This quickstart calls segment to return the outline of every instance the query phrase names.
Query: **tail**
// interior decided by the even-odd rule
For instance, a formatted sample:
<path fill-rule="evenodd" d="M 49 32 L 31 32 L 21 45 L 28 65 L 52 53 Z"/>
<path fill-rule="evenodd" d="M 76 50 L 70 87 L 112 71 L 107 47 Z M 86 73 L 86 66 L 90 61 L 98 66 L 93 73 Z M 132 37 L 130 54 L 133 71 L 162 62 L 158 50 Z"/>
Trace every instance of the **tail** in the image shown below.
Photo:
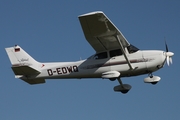
<path fill-rule="evenodd" d="M 39 69 L 41 65 L 42 64 L 38 62 L 34 59 L 19 46 L 17 45 L 16 45 L 13 47 L 5 48 L 5 49 L 7 53 L 9 58 L 12 65 L 12 67 L 11 67 L 14 73 L 16 78 L 19 78 L 30 84 L 34 84 L 43 83 L 45 82 L 45 80 L 41 78 L 36 78 L 34 77 L 41 73 Z"/>

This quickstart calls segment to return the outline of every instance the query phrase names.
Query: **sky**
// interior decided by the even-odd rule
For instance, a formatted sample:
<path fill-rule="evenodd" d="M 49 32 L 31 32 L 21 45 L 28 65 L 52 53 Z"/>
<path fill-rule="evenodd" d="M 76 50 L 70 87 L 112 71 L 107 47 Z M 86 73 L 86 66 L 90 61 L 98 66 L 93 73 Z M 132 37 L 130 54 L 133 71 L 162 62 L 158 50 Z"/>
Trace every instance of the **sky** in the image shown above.
<path fill-rule="evenodd" d="M 116 0 L 110 1 L 96 0 L 28 0 L 0 0 L 0 53 L 1 57 L 0 62 L 0 120 L 54 120 L 58 119 L 65 120 L 100 120 L 133 119 L 140 120 L 144 119 L 149 120 L 175 120 L 180 119 L 180 86 L 179 68 L 180 54 L 177 52 L 180 51 L 180 1 L 178 0 Z M 45 84 L 34 85 L 30 85 L 19 79 L 15 79 L 11 69 L 11 65 L 4 48 L 13 46 L 17 44 L 19 45 L 34 58 L 38 61 L 43 62 L 72 61 L 76 61 L 80 59 L 85 59 L 95 53 L 94 49 L 89 45 L 85 38 L 77 16 L 94 11 L 103 11 L 120 30 L 130 43 L 142 50 L 165 50 L 165 46 L 164 39 L 166 39 L 170 51 L 174 52 L 173 60 L 173 64 L 169 66 L 166 65 L 161 69 L 153 74 L 161 77 L 161 81 L 157 85 L 145 84 L 143 81 L 147 75 L 126 78 L 122 78 L 123 83 L 131 84 L 132 88 L 126 95 L 113 91 L 113 87 L 119 84 L 118 81 L 113 81 L 100 79 L 95 79 L 47 80 Z"/>

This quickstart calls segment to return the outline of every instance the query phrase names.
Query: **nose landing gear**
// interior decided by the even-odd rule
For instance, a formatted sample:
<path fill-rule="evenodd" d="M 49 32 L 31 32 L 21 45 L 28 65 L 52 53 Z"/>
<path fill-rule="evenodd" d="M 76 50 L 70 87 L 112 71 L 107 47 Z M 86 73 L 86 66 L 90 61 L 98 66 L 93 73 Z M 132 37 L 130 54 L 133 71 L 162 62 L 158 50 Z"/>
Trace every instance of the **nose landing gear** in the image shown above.
<path fill-rule="evenodd" d="M 151 72 L 148 77 L 144 79 L 145 84 L 146 83 L 150 83 L 154 85 L 158 83 L 159 82 L 161 78 L 158 76 L 151 75 L 153 74 Z"/>

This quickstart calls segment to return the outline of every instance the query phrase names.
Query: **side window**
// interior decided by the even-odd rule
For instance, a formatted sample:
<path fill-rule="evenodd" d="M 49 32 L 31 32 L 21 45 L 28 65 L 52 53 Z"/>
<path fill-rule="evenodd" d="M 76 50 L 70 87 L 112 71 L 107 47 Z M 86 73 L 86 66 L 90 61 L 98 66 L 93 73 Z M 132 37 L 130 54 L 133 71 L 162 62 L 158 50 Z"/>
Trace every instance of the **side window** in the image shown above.
<path fill-rule="evenodd" d="M 94 56 L 94 59 L 103 59 L 107 58 L 107 52 L 101 52 L 103 53 L 99 53 Z"/>
<path fill-rule="evenodd" d="M 108 53 L 110 53 L 110 57 L 113 57 L 122 55 L 122 53 L 121 49 L 115 49 L 117 50 L 112 50 Z"/>

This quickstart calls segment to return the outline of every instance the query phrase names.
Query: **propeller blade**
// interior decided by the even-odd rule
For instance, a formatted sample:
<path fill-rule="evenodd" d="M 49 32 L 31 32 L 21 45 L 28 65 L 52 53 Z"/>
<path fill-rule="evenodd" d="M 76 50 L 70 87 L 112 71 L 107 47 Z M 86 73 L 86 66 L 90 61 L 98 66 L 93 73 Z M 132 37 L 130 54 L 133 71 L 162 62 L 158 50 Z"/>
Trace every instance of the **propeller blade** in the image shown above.
<path fill-rule="evenodd" d="M 165 39 L 166 52 L 168 52 L 168 47 Z"/>
<path fill-rule="evenodd" d="M 169 58 L 171 59 L 169 59 L 171 64 L 172 64 L 172 57 Z"/>
<path fill-rule="evenodd" d="M 166 44 L 166 39 L 165 41 L 166 53 L 166 59 L 168 67 L 171 62 L 172 65 L 172 56 L 175 54 L 173 52 L 169 52 L 167 42 Z"/>
<path fill-rule="evenodd" d="M 169 65 L 169 56 L 167 56 L 166 60 L 167 62 L 168 67 Z"/>

